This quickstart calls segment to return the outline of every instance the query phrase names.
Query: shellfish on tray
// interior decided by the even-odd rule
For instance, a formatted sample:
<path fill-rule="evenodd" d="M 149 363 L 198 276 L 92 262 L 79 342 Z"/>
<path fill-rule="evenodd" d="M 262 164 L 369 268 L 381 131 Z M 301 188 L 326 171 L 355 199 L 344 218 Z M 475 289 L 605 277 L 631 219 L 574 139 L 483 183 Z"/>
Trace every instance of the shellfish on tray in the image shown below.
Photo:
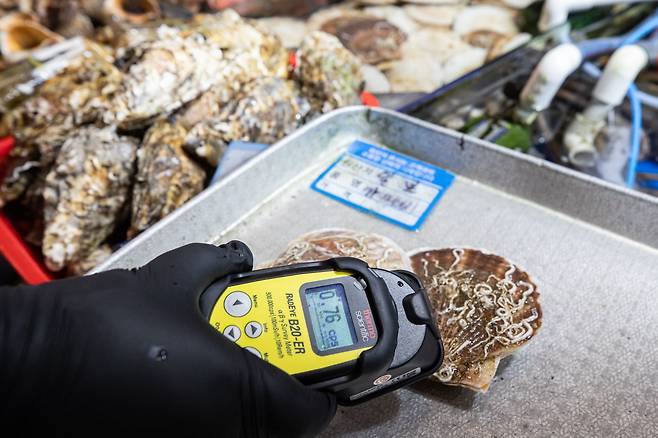
<path fill-rule="evenodd" d="M 266 264 L 267 267 L 288 265 L 296 263 L 325 260 L 336 257 L 353 257 L 363 260 L 370 266 L 385 269 L 410 269 L 410 260 L 403 250 L 394 242 L 386 237 L 372 233 L 366 233 L 344 229 L 325 229 L 311 232 L 303 235 L 290 242 L 287 247 L 277 259 Z"/>
<path fill-rule="evenodd" d="M 495 374 L 499 361 L 527 343 L 537 334 L 542 322 L 542 314 L 537 287 L 526 273 L 504 258 L 472 249 L 456 248 L 418 251 L 411 256 L 413 270 L 420 278 L 426 289 L 444 345 L 445 357 L 441 367 L 433 376 L 442 383 L 459 386 L 482 392 L 487 390 Z"/>
<path fill-rule="evenodd" d="M 100 246 L 114 230 L 120 216 L 126 206 L 134 173 L 137 143 L 134 139 L 117 135 L 113 127 L 101 128 L 87 126 L 79 129 L 64 143 L 51 170 L 46 177 L 43 194 L 44 204 L 45 229 L 42 249 L 47 266 L 54 271 L 58 271 L 69 265 L 84 260 Z"/>

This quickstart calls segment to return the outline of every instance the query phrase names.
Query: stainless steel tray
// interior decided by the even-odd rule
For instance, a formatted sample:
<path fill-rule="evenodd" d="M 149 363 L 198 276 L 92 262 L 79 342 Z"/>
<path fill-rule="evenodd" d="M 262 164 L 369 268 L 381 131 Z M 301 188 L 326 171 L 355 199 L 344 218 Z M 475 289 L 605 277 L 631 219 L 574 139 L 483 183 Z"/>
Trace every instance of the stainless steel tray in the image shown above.
<path fill-rule="evenodd" d="M 341 227 L 385 234 L 405 248 L 465 246 L 486 249 L 509 258 L 531 273 L 539 285 L 545 317 L 542 329 L 535 341 L 502 362 L 497 376 L 488 393 L 478 394 L 425 381 L 355 408 L 341 408 L 325 435 L 376 436 L 631 436 L 658 436 L 658 417 L 654 414 L 658 393 L 658 202 L 653 198 L 619 188 L 569 170 L 389 111 L 349 108 L 332 113 L 301 129 L 198 197 L 124 247 L 97 270 L 138 266 L 164 251 L 192 241 L 216 242 L 239 238 L 250 245 L 259 263 L 275 257 L 293 237 L 318 228 Z M 310 184 L 355 138 L 381 144 L 450 170 L 459 175 L 419 232 L 411 232 L 357 211 L 310 190 Z"/>

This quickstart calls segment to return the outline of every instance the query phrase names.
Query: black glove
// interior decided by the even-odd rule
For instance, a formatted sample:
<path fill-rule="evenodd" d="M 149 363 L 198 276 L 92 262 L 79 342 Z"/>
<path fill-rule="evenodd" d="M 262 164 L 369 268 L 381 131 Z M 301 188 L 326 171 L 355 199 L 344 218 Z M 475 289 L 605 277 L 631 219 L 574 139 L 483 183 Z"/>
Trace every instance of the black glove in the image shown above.
<path fill-rule="evenodd" d="M 192 244 L 164 254 L 138 270 L 115 270 L 91 276 L 54 282 L 41 286 L 0 289 L 0 423 L 6 431 L 7 422 L 20 423 L 21 427 L 37 428 L 68 436 L 82 432 L 89 436 L 142 429 L 152 436 L 158 433 L 168 436 L 175 430 L 183 431 L 183 436 L 280 436 L 291 437 L 317 434 L 332 418 L 336 406 L 333 396 L 306 388 L 296 380 L 231 342 L 209 325 L 199 311 L 199 296 L 216 278 L 252 269 L 252 257 L 248 248 L 239 241 L 218 247 L 202 244 Z"/>

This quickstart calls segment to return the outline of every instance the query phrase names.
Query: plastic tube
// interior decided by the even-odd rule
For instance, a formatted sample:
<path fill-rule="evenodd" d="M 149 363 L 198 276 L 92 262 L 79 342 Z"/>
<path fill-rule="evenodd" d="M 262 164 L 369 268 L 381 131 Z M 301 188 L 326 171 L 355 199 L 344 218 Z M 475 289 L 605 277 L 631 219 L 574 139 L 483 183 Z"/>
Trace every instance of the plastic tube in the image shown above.
<path fill-rule="evenodd" d="M 629 157 L 629 162 L 627 172 L 626 182 L 627 186 L 632 188 L 635 186 L 636 178 L 636 171 L 641 144 L 642 122 L 642 107 L 639 100 L 636 86 L 632 84 L 628 91 L 628 95 L 631 107 L 631 121 L 632 125 L 631 132 L 631 149 Z"/>
<path fill-rule="evenodd" d="M 587 168 L 595 165 L 597 153 L 594 143 L 595 139 L 599 132 L 605 125 L 605 118 L 609 111 L 623 102 L 624 97 L 632 85 L 639 72 L 645 67 L 648 61 L 648 54 L 644 49 L 636 45 L 626 45 L 616 50 L 608 62 L 605 69 L 594 90 L 592 102 L 584 112 L 577 115 L 565 131 L 564 144 L 570 162 L 578 167 Z"/>
<path fill-rule="evenodd" d="M 582 61 L 581 51 L 574 44 L 566 43 L 552 49 L 546 53 L 534 70 L 522 91 L 516 113 L 517 119 L 528 124 L 533 121 L 537 113 L 542 111 L 549 107 L 553 99 L 569 75 L 573 73 L 580 65 Z"/>
<path fill-rule="evenodd" d="M 571 12 L 584 10 L 599 6 L 602 6 L 619 3 L 629 3 L 619 0 L 546 0 L 542 12 L 539 23 L 539 29 L 543 32 L 554 28 L 567 22 L 568 16 Z M 634 2 L 647 2 L 655 0 L 637 0 Z"/>

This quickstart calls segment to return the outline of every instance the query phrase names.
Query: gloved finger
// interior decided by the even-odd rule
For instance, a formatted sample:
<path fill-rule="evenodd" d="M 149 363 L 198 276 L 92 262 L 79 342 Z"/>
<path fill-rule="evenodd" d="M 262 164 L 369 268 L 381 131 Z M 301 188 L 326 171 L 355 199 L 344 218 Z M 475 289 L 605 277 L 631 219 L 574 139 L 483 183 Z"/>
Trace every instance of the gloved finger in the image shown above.
<path fill-rule="evenodd" d="M 215 280 L 230 274 L 250 271 L 253 266 L 253 255 L 249 249 L 244 243 L 237 241 L 233 241 L 219 246 L 209 244 L 193 243 L 168 252 L 158 257 L 139 270 L 138 274 L 146 276 L 153 282 L 168 290 L 183 290 L 188 296 L 196 297 Z"/>
<path fill-rule="evenodd" d="M 334 396 L 328 393 L 311 389 L 303 385 L 297 380 L 279 369 L 265 362 L 246 350 L 242 350 L 248 370 L 248 398 L 253 404 L 252 414 L 253 420 L 245 423 L 256 429 L 247 432 L 245 436 L 256 436 L 295 437 L 316 436 L 326 427 L 334 416 L 336 411 L 336 401 Z"/>

